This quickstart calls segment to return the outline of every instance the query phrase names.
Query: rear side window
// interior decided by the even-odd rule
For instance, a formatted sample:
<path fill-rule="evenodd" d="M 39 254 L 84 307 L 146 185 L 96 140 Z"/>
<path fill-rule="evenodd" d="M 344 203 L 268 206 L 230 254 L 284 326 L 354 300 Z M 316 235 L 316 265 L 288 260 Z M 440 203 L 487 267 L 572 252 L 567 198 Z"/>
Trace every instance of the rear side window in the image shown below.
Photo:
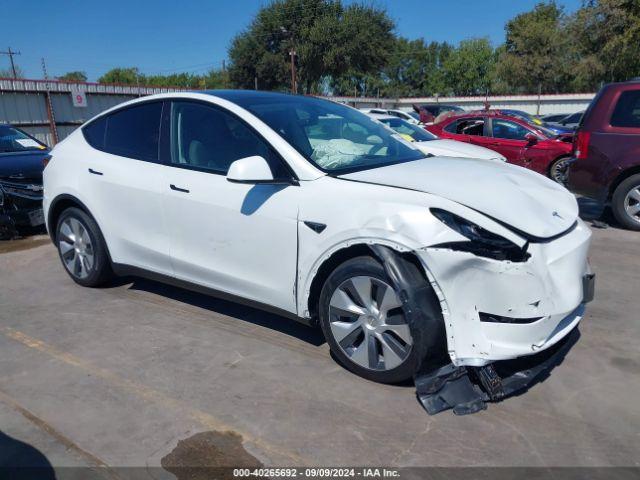
<path fill-rule="evenodd" d="M 449 124 L 444 130 L 451 133 L 463 135 L 482 136 L 484 131 L 484 126 L 485 120 L 481 117 L 473 117 L 475 118 L 460 119 Z"/>
<path fill-rule="evenodd" d="M 611 126 L 617 127 L 636 128 L 640 128 L 640 90 L 635 90 L 631 91 L 626 91 L 621 94 L 619 98 L 611 119 Z"/>
<path fill-rule="evenodd" d="M 107 118 L 105 117 L 101 117 L 83 128 L 83 131 L 85 138 L 90 145 L 95 148 L 100 150 L 104 150 L 104 142 L 106 130 Z"/>
<path fill-rule="evenodd" d="M 159 137 L 162 106 L 162 102 L 152 102 L 126 108 L 104 117 L 100 118 L 83 128 L 83 132 L 88 143 L 95 148 L 112 154 L 140 160 L 156 162 L 158 158 Z"/>

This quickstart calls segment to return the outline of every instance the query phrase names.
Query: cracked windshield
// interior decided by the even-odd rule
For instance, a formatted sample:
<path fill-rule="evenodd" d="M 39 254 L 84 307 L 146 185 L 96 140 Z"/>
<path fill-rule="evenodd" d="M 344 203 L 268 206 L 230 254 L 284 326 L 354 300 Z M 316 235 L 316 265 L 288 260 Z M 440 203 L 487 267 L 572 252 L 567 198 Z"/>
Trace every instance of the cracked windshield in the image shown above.
<path fill-rule="evenodd" d="M 423 154 L 398 134 L 354 109 L 329 101 L 312 98 L 292 97 L 286 101 L 255 97 L 242 99 L 238 102 L 257 116 L 289 142 L 305 157 L 324 171 L 336 173 L 372 168 L 424 158 Z"/>

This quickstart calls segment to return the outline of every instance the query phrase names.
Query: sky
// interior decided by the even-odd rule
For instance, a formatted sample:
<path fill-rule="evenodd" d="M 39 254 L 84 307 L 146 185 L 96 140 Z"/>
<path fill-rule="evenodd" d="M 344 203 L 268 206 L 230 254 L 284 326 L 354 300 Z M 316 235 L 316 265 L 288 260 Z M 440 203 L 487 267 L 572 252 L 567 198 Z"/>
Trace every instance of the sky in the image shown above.
<path fill-rule="evenodd" d="M 26 1 L 0 0 L 0 52 L 10 47 L 22 53 L 14 59 L 27 78 L 42 78 L 41 58 L 45 59 L 49 76 L 53 77 L 75 70 L 85 71 L 92 82 L 111 68 L 137 66 L 144 74 L 164 74 L 188 72 L 201 74 L 213 68 L 220 68 L 227 57 L 227 50 L 232 38 L 247 27 L 260 7 L 270 3 L 266 0 L 203 0 L 199 1 L 143 0 L 56 0 Z M 489 37 L 496 46 L 504 41 L 504 27 L 507 21 L 517 14 L 532 9 L 539 0 L 375 0 L 374 5 L 384 7 L 395 22 L 397 34 L 412 39 L 423 37 L 428 41 L 447 41 L 453 43 L 472 37 Z M 574 11 L 581 5 L 581 0 L 559 0 L 568 13 Z M 10 68 L 8 57 L 0 54 L 0 71 Z"/>

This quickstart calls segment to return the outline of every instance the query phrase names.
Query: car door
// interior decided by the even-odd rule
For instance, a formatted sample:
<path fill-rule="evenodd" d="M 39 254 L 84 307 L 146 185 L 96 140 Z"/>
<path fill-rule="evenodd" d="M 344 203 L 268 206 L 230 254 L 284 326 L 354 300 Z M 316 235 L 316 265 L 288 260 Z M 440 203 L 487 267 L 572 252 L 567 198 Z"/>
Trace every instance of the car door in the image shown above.
<path fill-rule="evenodd" d="M 162 139 L 166 149 L 164 184 L 164 202 L 171 245 L 171 255 L 176 277 L 217 290 L 292 312 L 296 311 L 297 218 L 300 189 L 284 162 L 271 146 L 250 126 L 227 110 L 210 104 L 192 101 L 174 100 L 163 118 L 163 129 L 168 135 Z M 258 154 L 266 159 L 279 183 L 267 184 L 244 184 L 227 181 L 226 174 L 232 161 Z"/>
<path fill-rule="evenodd" d="M 491 136 L 493 141 L 493 145 L 488 147 L 500 153 L 506 157 L 508 162 L 514 164 L 522 166 L 526 166 L 525 153 L 528 143 L 525 137 L 528 134 L 533 132 L 517 122 L 505 119 L 491 118 Z"/>
<path fill-rule="evenodd" d="M 475 126 L 470 129 L 469 143 L 496 151 L 499 151 L 499 143 L 496 139 L 492 137 L 490 123 L 488 117 L 481 117 L 481 124 L 477 121 Z"/>
<path fill-rule="evenodd" d="M 85 139 L 94 149 L 82 158 L 83 164 L 81 181 L 85 184 L 83 190 L 88 193 L 89 208 L 99 224 L 107 243 L 112 260 L 116 263 L 134 266 L 164 274 L 172 274 L 168 239 L 165 227 L 163 209 L 162 167 L 159 162 L 159 150 L 160 124 L 163 102 L 154 101 L 135 104 L 99 118 L 82 129 Z"/>

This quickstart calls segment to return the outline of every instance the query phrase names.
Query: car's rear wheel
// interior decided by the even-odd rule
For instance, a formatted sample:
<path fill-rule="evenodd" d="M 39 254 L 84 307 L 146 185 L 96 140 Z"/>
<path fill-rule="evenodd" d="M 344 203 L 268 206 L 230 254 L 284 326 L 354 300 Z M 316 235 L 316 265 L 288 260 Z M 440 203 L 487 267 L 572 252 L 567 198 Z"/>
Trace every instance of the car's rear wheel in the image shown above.
<path fill-rule="evenodd" d="M 568 171 L 570 163 L 570 157 L 562 157 L 555 160 L 551 165 L 549 169 L 549 177 L 553 180 L 562 185 L 566 185 L 568 178 Z"/>
<path fill-rule="evenodd" d="M 398 295 L 381 264 L 371 257 L 362 256 L 349 260 L 337 267 L 326 281 L 321 293 L 319 303 L 319 318 L 326 339 L 333 353 L 344 366 L 356 374 L 371 380 L 384 383 L 397 383 L 412 377 L 420 363 L 423 349 L 414 347 L 414 338 L 423 338 L 423 332 L 415 332 L 423 326 L 412 326 L 408 324 Z"/>
<path fill-rule="evenodd" d="M 627 228 L 634 230 L 640 230 L 640 174 L 636 174 L 624 180 L 616 189 L 613 195 L 611 204 L 613 213 L 617 221 Z"/>
<path fill-rule="evenodd" d="M 93 218 L 80 209 L 74 207 L 64 210 L 59 218 L 56 231 L 56 241 L 61 261 L 67 272 L 75 282 L 83 286 L 95 287 L 103 284 L 111 278 L 112 271 L 104 240 L 99 228 Z"/>

